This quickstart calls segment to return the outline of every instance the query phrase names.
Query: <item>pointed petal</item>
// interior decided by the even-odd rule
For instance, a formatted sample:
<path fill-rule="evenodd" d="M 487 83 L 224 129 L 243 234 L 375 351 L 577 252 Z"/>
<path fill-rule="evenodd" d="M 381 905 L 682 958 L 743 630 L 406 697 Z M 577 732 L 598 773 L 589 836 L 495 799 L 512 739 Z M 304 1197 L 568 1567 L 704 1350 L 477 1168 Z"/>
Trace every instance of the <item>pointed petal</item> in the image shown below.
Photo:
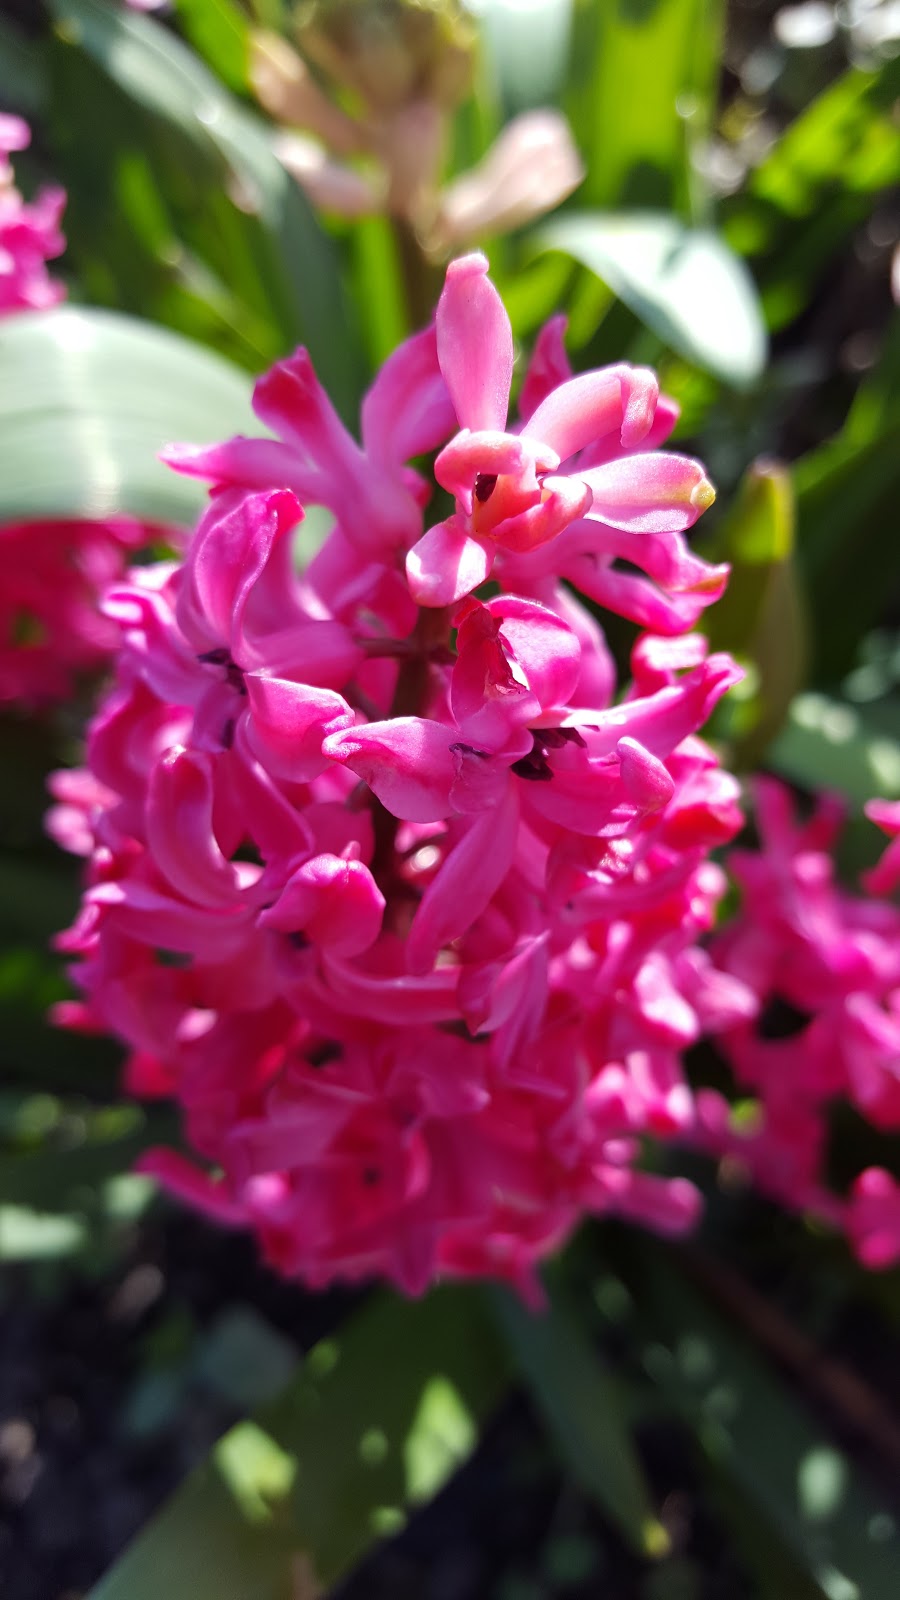
<path fill-rule="evenodd" d="M 407 339 L 385 361 L 363 401 L 361 411 L 362 437 L 366 451 L 379 459 L 400 465 L 417 456 L 429 453 L 456 430 L 456 418 L 450 394 L 438 364 L 436 330 L 431 326 Z"/>
<path fill-rule="evenodd" d="M 501 805 L 476 817 L 450 853 L 422 898 L 407 939 L 407 965 L 412 974 L 424 974 L 431 970 L 440 949 L 464 933 L 484 910 L 510 870 L 515 852 L 518 803 L 514 785 L 510 784 Z"/>
<path fill-rule="evenodd" d="M 224 443 L 207 446 L 173 443 L 166 446 L 159 453 L 160 459 L 168 466 L 181 474 L 206 480 L 217 485 L 270 491 L 275 485 L 291 489 L 302 499 L 313 498 L 319 486 L 319 476 L 314 467 L 303 462 L 294 451 L 279 440 L 236 436 Z"/>
<path fill-rule="evenodd" d="M 513 340 L 510 322 L 499 295 L 487 276 L 488 262 L 479 252 L 457 259 L 449 264 L 436 315 L 438 358 L 461 426 L 474 430 L 505 428 L 513 364 Z"/>
<path fill-rule="evenodd" d="M 526 424 L 534 412 L 552 391 L 572 378 L 572 371 L 564 343 L 568 320 L 565 314 L 556 314 L 539 331 L 519 397 L 519 412 Z"/>
<path fill-rule="evenodd" d="M 639 533 L 661 533 L 687 530 L 713 502 L 715 493 L 700 463 L 687 457 L 663 452 L 650 454 L 634 454 L 587 470 L 579 475 L 593 490 L 592 516 L 615 527 Z"/>

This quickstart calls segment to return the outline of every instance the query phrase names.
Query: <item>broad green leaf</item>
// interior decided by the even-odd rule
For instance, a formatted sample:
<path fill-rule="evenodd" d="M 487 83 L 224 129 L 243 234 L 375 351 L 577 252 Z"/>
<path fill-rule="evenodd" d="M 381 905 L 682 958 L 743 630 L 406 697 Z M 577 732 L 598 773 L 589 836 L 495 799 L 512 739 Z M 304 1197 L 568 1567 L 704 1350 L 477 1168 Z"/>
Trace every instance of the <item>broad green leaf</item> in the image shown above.
<path fill-rule="evenodd" d="M 407 1507 L 436 1492 L 472 1451 L 481 1420 L 501 1396 L 505 1382 L 505 1365 L 481 1301 L 474 1290 L 440 1290 L 413 1304 L 387 1294 L 374 1298 L 308 1355 L 299 1372 L 276 1400 L 226 1434 L 203 1468 L 194 1473 L 91 1594 L 91 1600 L 167 1600 L 168 1595 L 205 1600 L 289 1600 L 293 1595 L 316 1595 L 346 1573 L 377 1538 L 404 1525 Z"/>
<path fill-rule="evenodd" d="M 618 1526 L 633 1549 L 644 1555 L 661 1556 L 668 1550 L 668 1537 L 654 1512 L 650 1492 L 622 1408 L 622 1382 L 610 1371 L 558 1290 L 551 1291 L 549 1304 L 536 1312 L 529 1311 L 511 1292 L 491 1290 L 492 1304 L 515 1361 L 569 1471 L 580 1487 L 592 1497 Z"/>
<path fill-rule="evenodd" d="M 246 15 L 236 0 L 176 0 L 176 16 L 188 40 L 229 88 L 241 92 L 246 89 L 248 61 L 248 23 Z"/>
<path fill-rule="evenodd" d="M 690 155 L 708 136 L 716 100 L 724 6 L 719 0 L 579 0 L 571 59 L 571 86 L 566 103 L 587 167 L 583 201 L 594 206 L 660 206 L 697 221 L 705 201 Z"/>
<path fill-rule="evenodd" d="M 343 295 L 334 245 L 320 229 L 304 196 L 275 156 L 268 130 L 260 119 L 243 107 L 186 45 L 150 17 L 120 10 L 102 0 L 50 0 L 62 41 L 89 56 L 128 99 L 158 120 L 196 174 L 199 165 L 212 191 L 209 203 L 233 234 L 233 249 L 256 276 L 260 303 L 279 332 L 282 349 L 302 340 L 309 348 L 320 376 L 340 409 L 350 415 L 358 398 L 359 362 L 350 316 Z"/>
<path fill-rule="evenodd" d="M 767 753 L 767 762 L 789 779 L 811 790 L 830 789 L 842 793 L 859 809 L 871 797 L 900 798 L 900 710 L 894 707 L 894 729 L 878 720 L 874 709 L 851 705 L 814 691 L 800 694 L 792 704 L 787 722 Z"/>
<path fill-rule="evenodd" d="M 776 1543 L 786 1545 L 826 1600 L 875 1600 L 895 1594 L 900 1575 L 900 1556 L 889 1508 L 870 1486 L 858 1465 L 849 1460 L 771 1366 L 766 1364 L 743 1332 L 720 1314 L 678 1269 L 666 1253 L 645 1239 L 631 1241 L 631 1286 L 637 1300 L 646 1371 L 695 1433 L 703 1450 L 771 1526 Z"/>
<path fill-rule="evenodd" d="M 731 564 L 731 574 L 725 596 L 704 615 L 704 628 L 713 649 L 730 650 L 747 668 L 747 676 L 725 701 L 722 710 L 734 761 L 741 767 L 752 766 L 781 726 L 792 701 L 803 683 L 807 652 L 807 623 L 794 565 L 795 512 L 793 490 L 788 468 L 763 460 L 754 464 L 744 477 L 733 503 L 704 554 Z"/>
<path fill-rule="evenodd" d="M 564 216 L 542 227 L 536 239 L 539 248 L 564 251 L 595 274 L 670 348 L 706 370 L 736 386 L 746 386 L 759 378 L 766 361 L 766 338 L 755 287 L 746 267 L 713 231 L 689 228 L 671 216 L 654 212 L 615 213 L 589 212 Z"/>
<path fill-rule="evenodd" d="M 257 431 L 250 407 L 250 380 L 215 354 L 166 330 L 108 312 L 65 306 L 49 312 L 24 314 L 0 324 L 0 522 L 57 517 L 103 517 L 121 513 L 173 526 L 190 524 L 205 499 L 203 487 L 168 470 L 155 457 L 162 445 L 173 440 L 212 442 L 240 431 Z"/>

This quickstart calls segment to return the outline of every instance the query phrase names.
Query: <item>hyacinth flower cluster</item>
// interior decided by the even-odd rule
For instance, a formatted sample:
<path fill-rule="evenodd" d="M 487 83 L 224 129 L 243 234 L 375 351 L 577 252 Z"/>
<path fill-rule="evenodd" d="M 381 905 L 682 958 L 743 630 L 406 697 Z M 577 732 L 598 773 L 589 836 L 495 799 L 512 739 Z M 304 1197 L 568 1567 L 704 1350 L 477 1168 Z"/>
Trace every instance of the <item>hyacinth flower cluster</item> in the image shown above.
<path fill-rule="evenodd" d="M 833 853 L 843 822 L 843 805 L 832 796 L 822 797 L 807 820 L 799 822 L 789 790 L 775 779 L 760 777 L 755 782 L 755 809 L 761 848 L 732 850 L 727 864 L 742 893 L 741 909 L 712 944 L 715 963 L 756 995 L 758 1012 L 722 1032 L 717 1042 L 741 1087 L 757 1101 L 757 1116 L 736 1128 L 727 1102 L 711 1090 L 696 1096 L 700 1141 L 717 1153 L 739 1158 L 758 1186 L 780 1203 L 846 1230 L 863 1264 L 882 1268 L 900 1259 L 900 1187 L 886 1171 L 871 1167 L 858 1175 L 846 1196 L 834 1193 L 828 1185 L 829 1119 L 834 1107 L 846 1102 L 875 1128 L 890 1135 L 900 1130 L 900 909 L 887 898 L 900 882 L 900 804 L 874 800 L 865 810 L 893 838 L 879 864 L 863 878 L 864 895 L 850 893 L 837 882 Z"/>
<path fill-rule="evenodd" d="M 99 522 L 34 521 L 0 525 L 0 547 L 4 575 L 0 598 L 0 705 L 14 701 L 31 707 L 62 699 L 72 693 L 74 676 L 100 667 L 117 642 L 117 628 L 98 611 L 98 598 L 109 583 L 123 575 L 130 551 L 147 542 L 146 530 L 130 518 L 120 517 Z M 28 148 L 31 132 L 19 117 L 0 115 L 0 319 L 17 313 L 46 311 L 64 299 L 65 287 L 51 276 L 46 263 L 62 253 L 65 242 L 59 227 L 66 196 L 61 187 L 44 188 L 27 204 L 14 183 L 10 154 Z"/>
<path fill-rule="evenodd" d="M 640 1170 L 641 1141 L 689 1139 L 697 1116 L 680 1058 L 699 1035 L 736 1027 L 756 1006 L 747 984 L 715 969 L 699 943 L 711 928 L 726 880 L 708 854 L 739 830 L 738 787 L 698 732 L 739 671 L 689 630 L 728 578 L 690 552 L 683 537 L 713 496 L 699 463 L 661 449 L 677 415 L 648 370 L 622 365 L 571 377 L 558 319 L 542 333 L 521 389 L 520 421 L 507 421 L 514 354 L 510 323 L 479 254 L 451 263 L 433 324 L 391 355 L 363 401 L 360 443 L 342 426 L 302 349 L 258 380 L 253 403 L 270 436 L 167 451 L 170 464 L 210 482 L 210 504 L 180 562 L 143 567 L 109 591 L 103 610 L 122 634 L 113 683 L 89 730 L 87 767 L 55 776 L 54 837 L 89 860 L 82 912 L 61 941 L 82 996 L 60 1008 L 69 1026 L 113 1032 L 128 1045 L 126 1084 L 135 1095 L 176 1097 L 193 1155 L 156 1149 L 143 1166 L 219 1221 L 253 1229 L 269 1262 L 312 1285 L 379 1275 L 416 1294 L 437 1275 L 502 1277 L 529 1291 L 538 1259 L 559 1245 L 583 1214 L 619 1214 L 672 1233 L 694 1222 L 699 1196 L 688 1181 Z M 599 623 L 580 595 L 641 623 L 630 683 L 621 687 Z M 328 508 L 332 530 L 304 572 L 295 570 L 293 535 L 307 505 Z M 433 486 L 410 463 L 437 450 L 433 474 L 453 508 L 426 527 Z"/>

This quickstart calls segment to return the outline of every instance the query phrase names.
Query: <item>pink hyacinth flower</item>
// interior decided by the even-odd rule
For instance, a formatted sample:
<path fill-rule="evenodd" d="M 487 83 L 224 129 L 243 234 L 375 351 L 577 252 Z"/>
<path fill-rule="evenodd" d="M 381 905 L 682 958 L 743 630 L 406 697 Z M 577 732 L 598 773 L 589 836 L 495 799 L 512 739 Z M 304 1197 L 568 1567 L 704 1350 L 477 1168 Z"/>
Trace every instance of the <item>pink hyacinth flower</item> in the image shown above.
<path fill-rule="evenodd" d="M 700 464 L 675 455 L 626 456 L 566 472 L 560 466 L 610 434 L 625 451 L 633 451 L 652 430 L 658 396 L 657 382 L 649 370 L 619 366 L 569 379 L 550 392 L 533 411 L 520 434 L 505 432 L 513 365 L 513 342 L 509 318 L 487 274 L 486 258 L 475 253 L 451 263 L 437 312 L 438 359 L 462 430 L 440 454 L 434 469 L 439 482 L 456 497 L 456 511 L 448 520 L 430 529 L 409 553 L 406 566 L 411 589 L 420 605 L 444 606 L 462 598 L 490 575 L 498 550 L 527 554 L 553 540 L 584 515 L 630 532 L 677 532 L 690 526 L 715 496 Z"/>

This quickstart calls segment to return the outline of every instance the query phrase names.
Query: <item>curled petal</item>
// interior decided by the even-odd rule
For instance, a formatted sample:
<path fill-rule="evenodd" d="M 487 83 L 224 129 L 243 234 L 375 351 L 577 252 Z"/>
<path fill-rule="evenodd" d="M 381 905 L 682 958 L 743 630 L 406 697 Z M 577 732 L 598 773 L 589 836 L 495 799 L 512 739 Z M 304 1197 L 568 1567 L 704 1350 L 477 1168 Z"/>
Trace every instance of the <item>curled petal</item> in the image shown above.
<path fill-rule="evenodd" d="M 328 768 L 328 758 L 322 754 L 322 742 L 328 736 L 353 726 L 354 714 L 343 698 L 335 692 L 259 673 L 249 673 L 245 679 L 251 715 L 247 732 L 250 749 L 273 776 L 295 782 L 307 782 Z"/>
<path fill-rule="evenodd" d="M 488 578 L 493 562 L 493 552 L 483 543 L 467 534 L 458 518 L 453 517 L 430 529 L 409 551 L 406 561 L 407 580 L 414 599 L 420 606 L 443 607 L 463 598 Z"/>
<path fill-rule="evenodd" d="M 451 748 L 456 732 L 442 723 L 415 717 L 400 717 L 388 721 L 359 726 L 330 736 L 324 741 L 323 752 L 328 758 L 345 764 L 365 782 L 392 815 L 409 822 L 430 822 L 446 818 L 451 812 L 450 791 L 457 771 Z"/>
<path fill-rule="evenodd" d="M 491 529 L 490 536 L 499 546 L 517 552 L 527 552 L 547 543 L 561 533 L 574 521 L 585 516 L 591 508 L 592 492 L 587 483 L 577 477 L 547 476 L 542 481 L 540 502 L 497 524 Z"/>
<path fill-rule="evenodd" d="M 240 886 L 236 867 L 223 856 L 213 831 L 213 766 L 209 756 L 177 746 L 157 763 L 150 776 L 146 812 L 147 841 L 156 863 L 174 889 L 195 905 L 213 908 L 233 905 Z"/>
<path fill-rule="evenodd" d="M 359 861 L 324 853 L 306 862 L 291 876 L 277 902 L 259 916 L 260 925 L 288 933 L 302 930 L 310 939 L 338 956 L 350 957 L 359 954 L 373 944 L 380 931 L 385 902 L 368 868 Z"/>
<path fill-rule="evenodd" d="M 198 652 L 224 645 L 240 660 L 243 656 L 245 613 L 250 603 L 261 599 L 260 583 L 279 544 L 287 557 L 290 553 L 283 542 L 304 514 L 294 495 L 287 491 L 252 494 L 229 493 L 215 498 L 202 520 L 187 555 L 175 613 L 181 630 Z M 283 596 L 287 571 L 277 573 L 277 591 Z"/>
<path fill-rule="evenodd" d="M 519 437 L 500 431 L 492 430 L 472 431 L 463 428 L 445 447 L 436 458 L 434 470 L 437 481 L 459 500 L 467 514 L 471 514 L 473 485 L 479 475 L 499 476 L 521 473 L 532 460 L 532 452 L 528 451 Z M 551 450 L 540 454 L 533 452 L 538 470 L 551 470 L 560 463 Z"/>
<path fill-rule="evenodd" d="M 510 321 L 497 291 L 487 276 L 488 260 L 477 252 L 450 262 L 436 314 L 438 358 L 461 426 L 473 430 L 505 428 L 513 364 L 513 341 Z"/>
<path fill-rule="evenodd" d="M 718 701 L 731 685 L 742 680 L 743 672 L 728 654 L 716 653 L 677 683 L 641 700 L 633 700 L 594 716 L 589 726 L 580 724 L 591 756 L 597 757 L 613 752 L 623 737 L 638 741 L 649 754 L 664 759 L 686 738 L 704 724 Z"/>
<path fill-rule="evenodd" d="M 489 601 L 486 608 L 500 624 L 500 638 L 508 655 L 537 699 L 542 713 L 568 702 L 578 681 L 581 668 L 581 647 L 577 635 L 565 620 L 543 605 L 506 594 Z"/>
<path fill-rule="evenodd" d="M 622 364 L 577 375 L 556 388 L 542 401 L 528 421 L 527 434 L 548 443 L 562 460 L 566 460 L 600 437 L 613 432 L 624 449 L 633 449 L 644 440 L 653 424 L 659 393 L 657 378 L 650 369 Z"/>

